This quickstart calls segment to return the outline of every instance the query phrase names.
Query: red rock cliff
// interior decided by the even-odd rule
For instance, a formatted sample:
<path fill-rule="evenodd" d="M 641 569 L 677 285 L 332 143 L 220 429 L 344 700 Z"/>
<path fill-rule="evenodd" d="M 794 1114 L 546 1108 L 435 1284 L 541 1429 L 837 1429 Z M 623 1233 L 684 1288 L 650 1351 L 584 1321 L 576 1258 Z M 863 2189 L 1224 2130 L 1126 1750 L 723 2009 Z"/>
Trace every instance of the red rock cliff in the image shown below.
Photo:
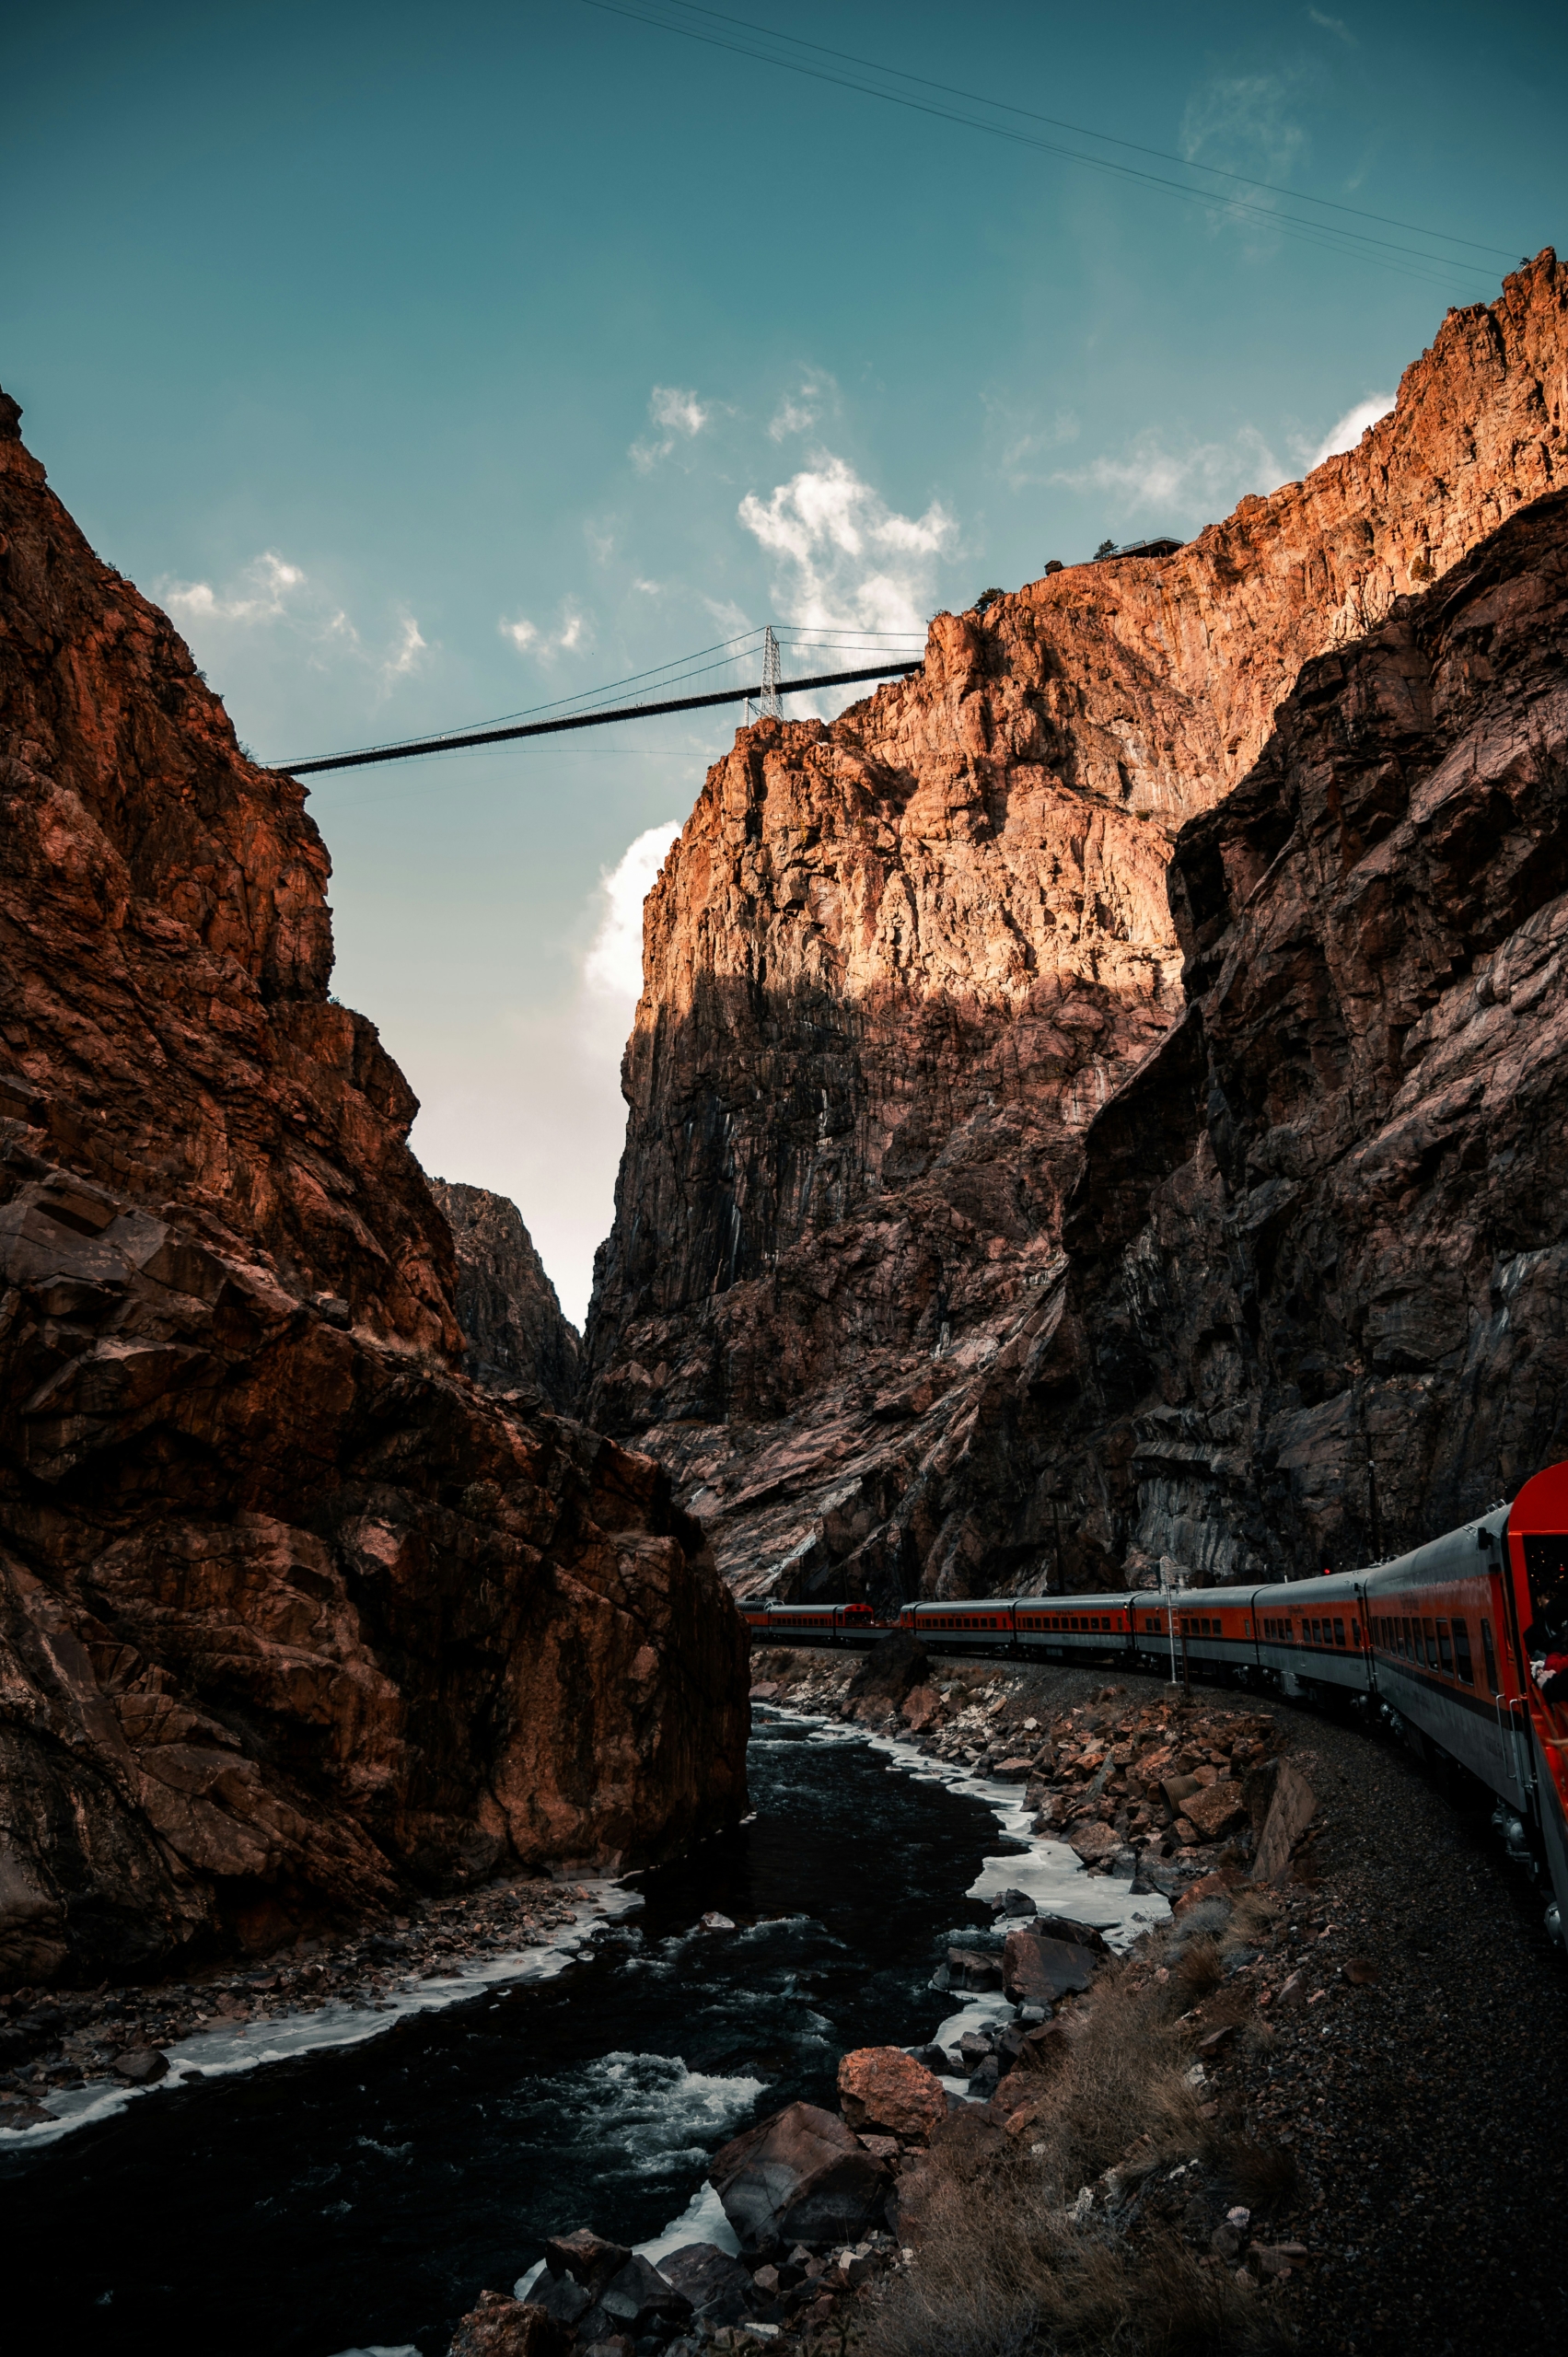
<path fill-rule="evenodd" d="M 1171 558 L 1080 565 L 932 630 L 924 668 L 831 725 L 761 723 L 713 770 L 647 907 L 644 992 L 626 1059 L 629 1138 L 589 1326 L 590 1414 L 674 1467 L 737 1583 L 894 1594 L 1036 1575 L 1055 1546 L 1054 1523 L 1001 1538 L 969 1471 L 987 1374 L 1055 1281 L 1063 1198 L 1077 1179 L 1086 1124 L 1182 1009 L 1164 873 L 1179 827 L 1221 800 L 1250 769 L 1303 663 L 1376 627 L 1403 594 L 1446 574 L 1510 513 L 1552 489 L 1568 468 L 1568 275 L 1549 251 L 1507 282 L 1497 304 L 1452 314 L 1401 383 L 1397 408 L 1351 451 L 1236 513 Z"/>
<path fill-rule="evenodd" d="M 467 1370 L 478 1380 L 497 1389 L 533 1387 L 554 1407 L 568 1412 L 575 1406 L 580 1385 L 581 1338 L 563 1316 L 555 1292 L 516 1204 L 482 1188 L 433 1178 L 429 1182 L 432 1196 L 449 1225 L 458 1260 L 456 1305 L 466 1344 Z"/>
<path fill-rule="evenodd" d="M 459 1371 L 452 1240 L 405 1142 L 415 1102 L 365 1019 L 331 1003 L 327 856 L 296 783 L 250 764 L 168 621 L 91 554 L 17 436 L 16 406 L 0 396 L 0 1980 L 36 1981 L 148 1968 L 183 1944 L 376 1909 L 407 1878 L 469 1880 L 510 1859 L 661 1857 L 744 1807 L 744 1636 L 695 1525 L 674 1506 L 663 1471 L 574 1424 L 485 1396 Z"/>
<path fill-rule="evenodd" d="M 1182 832 L 1170 877 L 1191 1000 L 1182 1021 L 1093 1125 L 1066 1231 L 1068 1269 L 1011 1368 L 994 1370 L 978 1439 L 999 1525 L 1051 1503 L 1067 1534 L 1064 1570 L 1076 1585 L 1155 1577 L 1160 1555 L 1208 1578 L 1261 1579 L 1393 1554 L 1490 1507 L 1568 1446 L 1568 1178 L 1561 1146 L 1568 1119 L 1568 491 L 1520 513 L 1423 597 L 1400 600 L 1377 632 L 1306 668 L 1255 770 L 1227 801 Z"/>

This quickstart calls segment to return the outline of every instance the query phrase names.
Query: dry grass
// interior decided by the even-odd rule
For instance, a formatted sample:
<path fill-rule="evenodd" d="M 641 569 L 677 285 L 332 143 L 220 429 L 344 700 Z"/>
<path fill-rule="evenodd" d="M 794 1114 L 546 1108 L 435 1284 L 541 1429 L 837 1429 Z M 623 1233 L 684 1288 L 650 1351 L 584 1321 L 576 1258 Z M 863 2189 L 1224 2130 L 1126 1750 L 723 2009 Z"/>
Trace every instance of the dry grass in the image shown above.
<path fill-rule="evenodd" d="M 921 2179 L 910 2223 L 920 2253 L 913 2270 L 891 2282 L 868 2324 L 866 2357 L 1285 2357 L 1291 2337 L 1269 2306 L 1172 2235 L 1146 2224 L 1126 2239 L 1121 2208 L 1075 2224 L 1066 2212 L 1081 2188 L 1104 2178 L 1114 2205 L 1132 2200 L 1144 2178 L 1166 2162 L 1201 2157 L 1234 2198 L 1260 2213 L 1295 2186 L 1290 2157 L 1231 2138 L 1201 2113 L 1199 2093 L 1188 2083 L 1189 2041 L 1172 2016 L 1223 1979 L 1221 1941 L 1230 1931 L 1230 1906 L 1223 1901 L 1191 1914 L 1137 1958 L 1116 1960 L 1097 1976 L 1090 2003 L 1067 2018 L 1069 2049 L 1027 2154 L 970 2137 L 938 2143 Z M 1150 1978 L 1150 1965 L 1165 1961 L 1171 1976 L 1164 1984 Z"/>

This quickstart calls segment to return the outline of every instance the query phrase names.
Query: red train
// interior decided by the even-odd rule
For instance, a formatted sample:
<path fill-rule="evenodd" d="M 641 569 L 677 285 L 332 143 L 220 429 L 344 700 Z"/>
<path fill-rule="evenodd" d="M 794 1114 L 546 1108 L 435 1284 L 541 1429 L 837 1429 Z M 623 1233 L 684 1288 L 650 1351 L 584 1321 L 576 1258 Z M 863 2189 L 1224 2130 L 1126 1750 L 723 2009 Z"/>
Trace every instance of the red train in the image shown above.
<path fill-rule="evenodd" d="M 1548 1923 L 1560 1939 L 1568 1915 L 1568 1462 L 1539 1473 L 1505 1505 L 1401 1557 L 1366 1569 L 1274 1586 L 952 1600 L 904 1606 L 895 1625 L 877 1621 L 866 1605 L 777 1606 L 749 1599 L 740 1608 L 752 1629 L 786 1641 L 867 1645 L 894 1625 L 916 1630 L 935 1650 L 1223 1677 L 1239 1683 L 1356 1696 L 1380 1708 L 1419 1752 L 1458 1762 L 1499 1797 L 1499 1821 L 1515 1853 L 1543 1864 L 1553 1893 Z"/>

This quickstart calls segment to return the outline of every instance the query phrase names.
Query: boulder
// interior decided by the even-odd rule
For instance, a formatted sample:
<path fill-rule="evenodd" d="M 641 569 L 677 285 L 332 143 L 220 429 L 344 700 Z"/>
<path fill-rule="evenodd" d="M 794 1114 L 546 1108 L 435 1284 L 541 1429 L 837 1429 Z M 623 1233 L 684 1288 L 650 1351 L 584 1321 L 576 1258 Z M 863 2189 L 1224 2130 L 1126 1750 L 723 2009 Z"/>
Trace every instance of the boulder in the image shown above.
<path fill-rule="evenodd" d="M 646 2259 L 634 2253 L 600 2290 L 595 2306 L 584 2316 L 577 2328 L 580 2341 L 586 2344 L 622 2332 L 633 2340 L 661 2326 L 668 2333 L 691 2315 L 691 2301 Z"/>
<path fill-rule="evenodd" d="M 949 1987 L 958 1990 L 984 1991 L 1004 1985 L 1003 1960 L 991 1952 L 949 1946 L 947 1961 Z"/>
<path fill-rule="evenodd" d="M 1205 1840 L 1214 1840 L 1238 1826 L 1246 1817 L 1246 1806 L 1241 1787 L 1232 1780 L 1215 1782 L 1190 1794 L 1185 1804 L 1185 1816 Z"/>
<path fill-rule="evenodd" d="M 1054 1939 L 1029 1930 L 1016 1930 L 1007 1934 L 1003 1961 L 1003 1983 L 1005 1993 L 1016 2003 L 1040 2005 L 1048 2010 L 1064 1994 L 1088 1989 L 1098 1960 L 1089 1950 L 1072 1942 Z"/>
<path fill-rule="evenodd" d="M 694 2242 L 665 2255 L 660 2263 L 660 2272 L 689 2302 L 693 2314 L 714 2326 L 734 2325 L 755 2313 L 760 2305 L 751 2276 L 733 2255 L 710 2243 Z"/>
<path fill-rule="evenodd" d="M 814 2106 L 796 2102 L 731 2141 L 714 2157 L 709 2175 L 743 2250 L 768 2255 L 799 2242 L 810 2246 L 856 2241 L 877 2222 L 889 2183 L 887 2168 L 865 2151 L 845 2121 Z"/>
<path fill-rule="evenodd" d="M 123 2051 L 117 2056 L 112 2066 L 116 2075 L 133 2084 L 143 2085 L 151 2084 L 166 2075 L 168 2066 L 164 2054 L 155 2048 L 137 2048 Z"/>
<path fill-rule="evenodd" d="M 595 2304 L 593 2293 L 571 2274 L 552 2274 L 547 2270 L 529 2290 L 529 2303 L 542 2308 L 564 2327 L 575 2328 Z"/>
<path fill-rule="evenodd" d="M 919 1734 L 939 1722 L 944 1713 L 942 1699 L 936 1689 L 925 1682 L 913 1688 L 905 1697 L 901 1705 L 901 1715 L 912 1733 Z"/>
<path fill-rule="evenodd" d="M 547 2266 L 552 2275 L 568 2275 L 596 2294 L 632 2258 L 631 2248 L 610 2241 L 585 2227 L 546 2241 L 544 2255 Z"/>
<path fill-rule="evenodd" d="M 1071 1828 L 1067 1836 L 1068 1844 L 1086 1864 L 1098 1863 L 1114 1856 L 1122 1847 L 1122 1838 L 1111 1825 L 1092 1819 Z"/>
<path fill-rule="evenodd" d="M 875 1645 L 857 1666 L 847 1689 L 849 1700 L 857 1702 L 869 1699 L 883 1699 L 895 1707 L 901 1704 L 912 1690 L 929 1682 L 931 1664 L 923 1644 L 912 1631 L 899 1629 Z"/>
<path fill-rule="evenodd" d="M 1272 1797 L 1252 1864 L 1253 1879 L 1260 1883 L 1283 1883 L 1288 1871 L 1293 1848 L 1316 1814 L 1318 1805 L 1311 1786 L 1287 1760 L 1279 1763 Z"/>
<path fill-rule="evenodd" d="M 906 2051 L 894 2046 L 857 2049 L 843 2057 L 839 2066 L 838 2082 L 842 2113 L 851 2130 L 879 2131 L 914 2142 L 925 2142 L 936 2121 L 947 2116 L 947 2094 L 936 2077 Z"/>
<path fill-rule="evenodd" d="M 565 2357 L 572 2343 L 565 2327 L 539 2305 L 487 2290 L 481 2292 L 476 2308 L 464 2316 L 449 2346 L 448 2357 Z"/>

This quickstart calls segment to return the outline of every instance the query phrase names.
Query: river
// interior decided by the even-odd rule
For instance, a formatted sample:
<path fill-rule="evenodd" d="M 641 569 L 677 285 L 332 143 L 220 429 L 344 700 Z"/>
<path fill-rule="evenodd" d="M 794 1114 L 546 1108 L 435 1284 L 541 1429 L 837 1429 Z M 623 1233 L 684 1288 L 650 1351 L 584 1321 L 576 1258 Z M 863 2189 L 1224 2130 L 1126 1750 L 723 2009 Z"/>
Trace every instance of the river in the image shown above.
<path fill-rule="evenodd" d="M 912 1760 L 839 1729 L 760 1713 L 750 1750 L 751 1820 L 641 1882 L 645 1906 L 602 1933 L 586 1957 L 549 1982 L 485 1991 L 470 2003 L 405 2015 L 379 2037 L 279 2061 L 232 2079 L 169 2085 L 38 2151 L 1 2159 L 8 2312 L 48 2320 L 48 2341 L 86 2356 L 221 2351 L 235 2357 L 331 2357 L 347 2351 L 439 2352 L 482 2286 L 505 2289 L 537 2259 L 545 2235 L 587 2223 L 633 2244 L 658 2236 L 693 2200 L 713 2150 L 751 2119 L 798 2097 L 834 2104 L 836 2060 L 847 2048 L 928 2039 L 954 2005 L 929 1986 L 948 1933 L 991 1923 L 991 1910 L 969 1893 L 989 1852 L 993 1884 L 1024 1846 L 999 1837 L 993 1797 L 908 1771 Z M 1123 1889 L 1078 1881 L 1093 1921 L 1113 1921 Z M 734 1920 L 733 1932 L 701 1928 L 711 1910 Z"/>

